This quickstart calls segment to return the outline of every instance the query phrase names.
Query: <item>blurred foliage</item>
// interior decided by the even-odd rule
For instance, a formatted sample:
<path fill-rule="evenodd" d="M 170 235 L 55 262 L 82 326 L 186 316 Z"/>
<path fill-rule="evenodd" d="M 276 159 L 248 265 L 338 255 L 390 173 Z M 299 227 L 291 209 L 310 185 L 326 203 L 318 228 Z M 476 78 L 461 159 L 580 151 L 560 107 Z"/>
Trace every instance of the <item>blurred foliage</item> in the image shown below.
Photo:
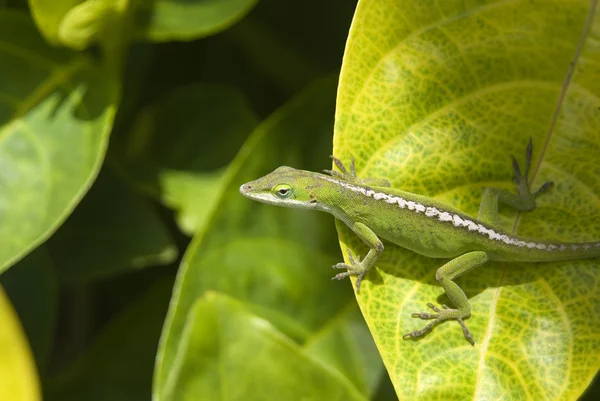
<path fill-rule="evenodd" d="M 357 1 L 199 0 L 0 0 L 0 319 L 0 400 L 152 400 L 392 400 L 417 383 L 412 366 L 422 358 L 441 355 L 417 348 L 431 343 L 407 343 L 407 348 L 390 358 L 395 327 L 380 324 L 386 314 L 376 315 L 368 306 L 383 305 L 369 280 L 357 304 L 350 283 L 331 282 L 331 266 L 342 258 L 331 216 L 263 206 L 239 196 L 239 185 L 284 164 L 318 171 L 331 166 L 327 154 L 355 155 L 360 171 L 403 178 L 402 171 L 391 169 L 398 157 L 421 145 L 401 142 L 400 150 L 382 152 L 382 137 L 400 138 L 402 127 L 391 115 L 421 119 L 440 100 L 435 85 L 421 87 L 409 72 L 399 77 L 394 66 L 412 66 L 434 81 L 448 71 L 434 69 L 398 46 L 407 36 L 433 46 L 444 35 L 428 37 L 426 27 L 442 17 L 481 24 L 471 10 L 495 7 L 483 1 L 443 1 L 439 2 L 363 0 L 353 22 Z M 528 49 L 549 48 L 541 74 L 549 70 L 554 81 L 567 71 L 563 62 L 572 56 L 573 36 L 579 35 L 585 0 L 566 17 L 574 32 L 560 46 L 527 44 L 523 51 L 533 57 L 521 63 L 531 69 L 540 54 Z M 554 13 L 542 11 L 511 26 L 532 32 Z M 377 153 L 373 166 L 388 159 L 387 169 L 366 169 L 362 162 Z M 403 325 L 411 309 L 387 308 Z M 484 52 L 503 53 L 480 37 Z M 409 261 L 395 255 L 390 271 Z M 395 280 L 389 299 L 402 296 Z M 343 246 L 355 245 L 342 229 Z M 544 9 L 542 1 L 528 6 L 527 10 Z M 376 75 L 367 73 L 374 65 L 384 68 Z M 462 78 L 470 71 L 450 66 Z M 506 60 L 517 56 L 505 53 L 493 60 Z M 350 47 L 344 51 L 351 23 Z M 468 38 L 474 27 L 460 30 Z M 591 386 L 589 400 L 600 391 Z M 449 4 L 465 7 L 458 14 Z M 345 65 L 337 88 L 343 55 Z M 371 293 L 376 303 L 364 302 Z M 371 328 L 366 326 L 359 304 Z"/>

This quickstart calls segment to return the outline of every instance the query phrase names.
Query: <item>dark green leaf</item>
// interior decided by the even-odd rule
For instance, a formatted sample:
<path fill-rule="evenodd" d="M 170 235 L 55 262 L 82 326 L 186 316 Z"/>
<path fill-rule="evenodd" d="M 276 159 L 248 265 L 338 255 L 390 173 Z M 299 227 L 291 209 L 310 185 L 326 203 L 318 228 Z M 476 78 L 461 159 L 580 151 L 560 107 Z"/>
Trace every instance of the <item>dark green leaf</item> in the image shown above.
<path fill-rule="evenodd" d="M 190 40 L 201 38 L 218 32 L 227 28 L 245 16 L 254 6 L 258 0 L 158 0 L 154 1 L 145 1 L 140 8 L 138 17 L 139 23 L 139 36 L 155 41 Z"/>
<path fill-rule="evenodd" d="M 98 401 L 146 401 L 150 399 L 150 393 L 152 377 L 152 370 L 161 327 L 165 315 L 172 284 L 172 280 L 163 280 L 154 285 L 150 290 L 113 320 L 99 335 L 86 353 L 56 378 L 48 382 L 45 399 L 52 401 L 75 400 Z"/>
<path fill-rule="evenodd" d="M 157 196 L 167 205 L 177 211 L 177 219 L 182 230 L 191 235 L 205 224 L 221 196 L 223 180 L 223 167 L 228 164 L 258 122 L 257 118 L 240 92 L 228 86 L 217 84 L 196 84 L 177 89 L 146 110 L 138 120 L 133 132 L 122 145 L 121 164 L 127 165 L 127 173 L 141 186 Z"/>
<path fill-rule="evenodd" d="M 134 192 L 108 169 L 104 169 L 101 173 L 86 197 L 49 241 L 49 249 L 56 265 L 57 274 L 61 284 L 71 285 L 75 283 L 82 284 L 94 279 L 100 278 L 150 266 L 167 264 L 173 262 L 177 255 L 177 249 L 167 229 L 152 205 Z"/>
<path fill-rule="evenodd" d="M 16 264 L 14 268 L 3 273 L 0 277 L 0 281 L 12 303 L 18 315 L 33 352 L 39 368 L 44 368 L 50 353 L 54 337 L 56 322 L 58 295 L 54 266 L 45 246 L 41 246 Z"/>

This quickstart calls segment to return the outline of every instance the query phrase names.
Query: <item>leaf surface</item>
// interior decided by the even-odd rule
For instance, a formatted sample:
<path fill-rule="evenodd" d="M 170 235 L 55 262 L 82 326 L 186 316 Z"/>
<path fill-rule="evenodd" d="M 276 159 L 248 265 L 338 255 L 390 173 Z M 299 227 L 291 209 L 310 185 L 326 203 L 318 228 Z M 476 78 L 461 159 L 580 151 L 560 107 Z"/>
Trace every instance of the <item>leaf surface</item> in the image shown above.
<path fill-rule="evenodd" d="M 590 12 L 589 1 L 440 1 L 433 4 L 416 1 L 366 1 L 359 2 L 345 52 L 337 104 L 334 154 L 347 163 L 354 156 L 359 176 L 387 178 L 393 187 L 439 199 L 476 216 L 483 187 L 492 186 L 513 189 L 510 156 L 515 155 L 522 165 L 529 136 L 534 144 L 532 188 L 536 189 L 548 179 L 556 186 L 540 198 L 535 211 L 520 215 L 501 207 L 501 228 L 534 238 L 568 241 L 600 240 L 600 168 L 597 162 L 600 151 L 600 68 L 600 8 Z M 457 279 L 472 304 L 472 315 L 466 322 L 477 342 L 473 348 L 466 342 L 457 323 L 442 323 L 424 338 L 414 341 L 402 341 L 402 335 L 421 328 L 425 323 L 409 314 L 427 310 L 426 302 L 449 303 L 435 279 L 435 270 L 446 261 L 429 259 L 388 244 L 381 260 L 363 283 L 358 300 L 400 399 L 488 399 L 566 400 L 579 398 L 600 367 L 600 265 L 596 259 L 544 264 L 490 263 Z M 554 129 L 550 129 L 562 85 L 583 34 L 583 44 Z M 367 250 L 350 231 L 338 223 L 342 247 L 350 246 L 360 256 Z M 589 31 L 584 30 L 590 14 Z"/>
<path fill-rule="evenodd" d="M 273 327 L 269 322 L 254 315 L 239 302 L 218 293 L 208 292 L 193 304 L 182 337 L 182 345 L 179 350 L 174 368 L 182 373 L 172 376 L 176 379 L 170 383 L 170 399 L 189 399 L 190 395 L 202 395 L 202 399 L 245 400 L 254 399 L 258 400 L 275 399 L 285 400 L 310 399 L 345 400 L 367 400 L 343 376 L 302 352 L 300 347 Z"/>
<path fill-rule="evenodd" d="M 0 271 L 4 270 L 48 237 L 73 209 L 92 183 L 103 160 L 117 100 L 116 81 L 115 77 L 102 71 L 84 56 L 51 48 L 40 37 L 31 21 L 22 13 L 0 10 L 0 127 L 0 239 L 3 245 L 0 249 Z"/>

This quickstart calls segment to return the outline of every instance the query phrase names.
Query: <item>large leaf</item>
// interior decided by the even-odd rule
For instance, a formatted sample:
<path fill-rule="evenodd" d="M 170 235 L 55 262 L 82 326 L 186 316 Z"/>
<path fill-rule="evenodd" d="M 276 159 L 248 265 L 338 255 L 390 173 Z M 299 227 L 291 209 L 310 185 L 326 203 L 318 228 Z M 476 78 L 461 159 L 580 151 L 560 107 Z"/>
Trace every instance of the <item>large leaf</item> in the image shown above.
<path fill-rule="evenodd" d="M 1 286 L 0 289 L 0 317 L 3 326 L 0 332 L 0 399 L 4 400 L 19 401 L 36 401 L 41 399 L 38 379 L 34 361 L 31 354 L 27 340 L 21 328 L 17 317 Z"/>
<path fill-rule="evenodd" d="M 220 400 L 295 400 L 302 399 L 317 400 L 366 400 L 345 377 L 304 353 L 302 348 L 278 331 L 268 322 L 252 314 L 243 304 L 218 293 L 209 292 L 193 304 L 183 333 L 181 346 L 174 365 L 175 373 L 168 389 L 168 399 L 181 400 L 193 399 Z"/>
<path fill-rule="evenodd" d="M 377 383 L 381 364 L 360 317 L 352 312 L 354 302 L 346 287 L 330 280 L 332 273 L 328 267 L 336 260 L 333 225 L 329 216 L 271 207 L 249 201 L 239 194 L 239 185 L 263 174 L 281 164 L 304 165 L 308 168 L 316 168 L 314 154 L 326 154 L 332 126 L 333 100 L 335 90 L 332 79 L 315 85 L 272 116 L 256 129 L 226 172 L 226 183 L 219 188 L 219 206 L 198 233 L 187 251 L 179 271 L 169 314 L 164 327 L 155 375 L 154 393 L 157 400 L 179 399 L 172 386 L 183 381 L 193 396 L 200 399 L 213 399 L 201 383 L 205 376 L 196 375 L 193 367 L 197 354 L 185 351 L 186 344 L 198 341 L 202 333 L 186 335 L 186 328 L 204 324 L 201 315 L 190 315 L 193 303 L 207 291 L 215 290 L 232 296 L 244 303 L 246 308 L 275 326 L 291 340 L 306 348 L 305 355 L 312 355 L 344 378 L 352 380 L 355 390 L 367 395 Z M 260 369 L 274 385 L 283 377 L 295 377 L 294 369 L 273 352 L 252 369 Z M 281 367 L 281 371 L 265 370 L 268 362 Z M 339 335 L 339 342 L 349 345 L 343 349 L 333 340 Z M 244 337 L 251 334 L 240 330 L 234 335 Z M 346 389 L 348 381 L 340 381 L 335 384 Z M 243 343 L 239 346 L 252 347 L 252 342 Z M 298 378 L 293 380 L 294 387 L 301 383 Z"/>
<path fill-rule="evenodd" d="M 597 161 L 600 150 L 598 99 L 600 93 L 599 8 L 591 16 L 589 30 L 584 29 L 590 8 L 589 1 L 442 1 L 435 4 L 410 0 L 366 0 L 358 4 L 345 54 L 337 105 L 334 153 L 346 162 L 354 155 L 359 177 L 386 177 L 395 187 L 443 200 L 475 216 L 484 186 L 512 188 L 510 154 L 522 157 L 528 138 L 533 137 L 535 169 L 531 185 L 536 188 L 548 179 L 555 182 L 554 190 L 540 198 L 536 211 L 519 216 L 503 209 L 502 226 L 509 231 L 519 221 L 517 233 L 550 240 L 577 241 L 600 239 L 600 168 Z M 427 302 L 448 302 L 434 278 L 436 269 L 445 261 L 428 259 L 388 244 L 380 262 L 367 277 L 357 297 L 400 399 L 575 399 L 583 392 L 600 366 L 600 265 L 597 259 L 545 264 L 491 263 L 458 279 L 471 301 L 473 312 L 467 323 L 476 341 L 474 348 L 467 344 L 457 323 L 444 323 L 417 341 L 402 341 L 402 335 L 422 327 L 426 323 L 410 317 L 411 312 L 425 311 Z M 549 130 L 563 82 L 581 39 L 583 44 L 554 129 Z M 365 246 L 340 224 L 341 243 L 364 256 Z"/>
<path fill-rule="evenodd" d="M 117 98 L 115 78 L 94 66 L 93 61 L 80 55 L 57 50 L 46 45 L 26 15 L 0 9 L 0 134 L 2 138 L 0 145 L 0 219 L 2 223 L 0 227 L 0 271 L 4 270 L 48 237 L 72 210 L 91 184 L 102 162 L 113 118 Z"/>

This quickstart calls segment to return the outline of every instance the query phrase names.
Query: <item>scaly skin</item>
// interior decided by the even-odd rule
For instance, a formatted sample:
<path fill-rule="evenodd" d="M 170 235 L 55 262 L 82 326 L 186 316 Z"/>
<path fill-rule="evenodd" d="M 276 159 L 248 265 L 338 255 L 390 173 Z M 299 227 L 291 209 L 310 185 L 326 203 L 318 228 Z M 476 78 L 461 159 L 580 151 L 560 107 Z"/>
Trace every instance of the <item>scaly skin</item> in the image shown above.
<path fill-rule="evenodd" d="M 437 324 L 447 320 L 457 320 L 460 324 L 466 339 L 473 345 L 474 341 L 464 322 L 470 315 L 470 304 L 462 289 L 454 282 L 455 278 L 489 261 L 543 262 L 600 257 L 600 242 L 580 243 L 565 243 L 541 241 L 509 234 L 495 227 L 499 202 L 507 204 L 521 211 L 529 211 L 535 209 L 535 198 L 553 185 L 547 181 L 535 193 L 529 190 L 528 177 L 532 147 L 531 140 L 527 146 L 525 171 L 523 175 L 513 159 L 514 177 L 518 194 L 494 188 L 487 188 L 484 192 L 477 220 L 440 201 L 392 188 L 387 181 L 379 179 L 364 179 L 356 177 L 353 161 L 348 170 L 338 159 L 333 159 L 340 171 L 326 171 L 329 175 L 282 167 L 259 179 L 242 185 L 239 190 L 244 196 L 261 202 L 280 206 L 325 211 L 342 221 L 371 248 L 363 260 L 349 252 L 350 264 L 338 263 L 333 268 L 348 270 L 336 275 L 333 279 L 342 279 L 351 275 L 357 276 L 356 288 L 359 293 L 362 279 L 375 264 L 385 247 L 380 238 L 428 257 L 452 259 L 437 270 L 436 278 L 456 308 L 429 306 L 435 313 L 412 313 L 413 317 L 432 321 L 422 329 L 404 335 L 404 339 L 422 336 Z"/>

